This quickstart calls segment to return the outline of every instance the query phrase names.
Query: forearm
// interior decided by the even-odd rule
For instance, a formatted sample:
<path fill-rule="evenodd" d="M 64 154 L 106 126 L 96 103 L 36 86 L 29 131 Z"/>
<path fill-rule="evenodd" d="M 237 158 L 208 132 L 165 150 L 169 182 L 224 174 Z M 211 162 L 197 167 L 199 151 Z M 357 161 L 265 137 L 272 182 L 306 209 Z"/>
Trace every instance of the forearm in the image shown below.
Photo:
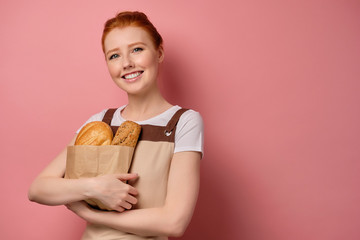
<path fill-rule="evenodd" d="M 98 211 L 88 211 L 83 218 L 91 223 L 105 225 L 112 228 L 117 229 L 121 231 L 143 236 L 180 236 L 184 231 L 188 223 L 188 221 L 185 225 L 183 219 L 180 219 L 180 215 L 176 215 L 173 211 L 169 211 L 166 207 L 162 207 L 158 208 L 138 209 L 127 211 L 122 213 Z"/>
<path fill-rule="evenodd" d="M 30 200 L 41 204 L 48 205 L 61 205 L 66 204 L 72 202 L 83 200 L 91 197 L 90 189 L 91 179 L 66 179 L 58 177 L 40 177 L 34 181 L 30 188 L 28 195 Z"/>

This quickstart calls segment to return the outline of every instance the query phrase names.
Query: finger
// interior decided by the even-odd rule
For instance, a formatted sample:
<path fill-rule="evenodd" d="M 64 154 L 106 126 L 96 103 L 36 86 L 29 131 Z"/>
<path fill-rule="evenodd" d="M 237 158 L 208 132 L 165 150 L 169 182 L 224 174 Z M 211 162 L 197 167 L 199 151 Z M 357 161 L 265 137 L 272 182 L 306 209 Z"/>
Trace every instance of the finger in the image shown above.
<path fill-rule="evenodd" d="M 128 185 L 129 187 L 128 193 L 132 195 L 137 195 L 138 193 L 137 189 L 132 186 Z"/>
<path fill-rule="evenodd" d="M 132 207 L 133 206 L 129 203 L 125 201 L 121 203 L 121 207 L 123 207 L 125 209 L 131 209 Z"/>
<path fill-rule="evenodd" d="M 119 212 L 124 212 L 125 210 L 123 207 L 119 206 L 113 209 Z"/>
<path fill-rule="evenodd" d="M 134 179 L 138 177 L 138 174 L 136 173 L 129 173 L 127 174 L 117 174 L 116 176 L 119 180 L 124 181 Z"/>
<path fill-rule="evenodd" d="M 128 195 L 128 196 L 125 200 L 129 203 L 133 205 L 137 203 L 138 200 L 136 200 L 138 199 L 130 195 Z"/>

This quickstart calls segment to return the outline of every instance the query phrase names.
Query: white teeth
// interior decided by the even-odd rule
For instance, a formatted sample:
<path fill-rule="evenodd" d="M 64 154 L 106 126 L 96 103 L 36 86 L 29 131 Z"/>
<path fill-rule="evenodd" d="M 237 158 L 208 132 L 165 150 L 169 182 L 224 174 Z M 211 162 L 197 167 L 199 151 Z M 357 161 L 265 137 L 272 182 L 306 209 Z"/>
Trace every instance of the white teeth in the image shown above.
<path fill-rule="evenodd" d="M 129 79 L 134 78 L 140 75 L 141 73 L 140 72 L 136 72 L 136 73 L 129 74 L 124 76 L 126 78 L 124 79 Z"/>

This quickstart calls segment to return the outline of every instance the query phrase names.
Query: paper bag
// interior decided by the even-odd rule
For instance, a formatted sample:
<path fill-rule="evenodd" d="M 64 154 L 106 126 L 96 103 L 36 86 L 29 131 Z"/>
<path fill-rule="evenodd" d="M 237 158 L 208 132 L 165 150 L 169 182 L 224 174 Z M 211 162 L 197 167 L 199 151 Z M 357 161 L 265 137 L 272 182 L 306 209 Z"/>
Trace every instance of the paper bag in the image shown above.
<path fill-rule="evenodd" d="M 116 173 L 128 173 L 131 163 L 134 151 L 134 147 L 113 145 L 96 146 L 86 145 L 67 146 L 67 160 L 66 165 L 65 178 L 72 179 L 87 178 Z M 102 210 L 113 210 L 100 201 L 96 199 L 89 199 L 85 200 L 91 205 Z"/>

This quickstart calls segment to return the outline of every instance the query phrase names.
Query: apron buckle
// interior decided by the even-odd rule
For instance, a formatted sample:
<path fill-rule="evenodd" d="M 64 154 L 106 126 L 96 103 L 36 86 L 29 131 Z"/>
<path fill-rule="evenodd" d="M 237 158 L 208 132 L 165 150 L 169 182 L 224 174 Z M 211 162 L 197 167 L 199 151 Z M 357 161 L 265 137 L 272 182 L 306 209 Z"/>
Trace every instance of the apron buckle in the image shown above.
<path fill-rule="evenodd" d="M 164 133 L 166 136 L 170 136 L 172 133 L 172 131 L 168 132 L 169 131 L 165 130 Z"/>

